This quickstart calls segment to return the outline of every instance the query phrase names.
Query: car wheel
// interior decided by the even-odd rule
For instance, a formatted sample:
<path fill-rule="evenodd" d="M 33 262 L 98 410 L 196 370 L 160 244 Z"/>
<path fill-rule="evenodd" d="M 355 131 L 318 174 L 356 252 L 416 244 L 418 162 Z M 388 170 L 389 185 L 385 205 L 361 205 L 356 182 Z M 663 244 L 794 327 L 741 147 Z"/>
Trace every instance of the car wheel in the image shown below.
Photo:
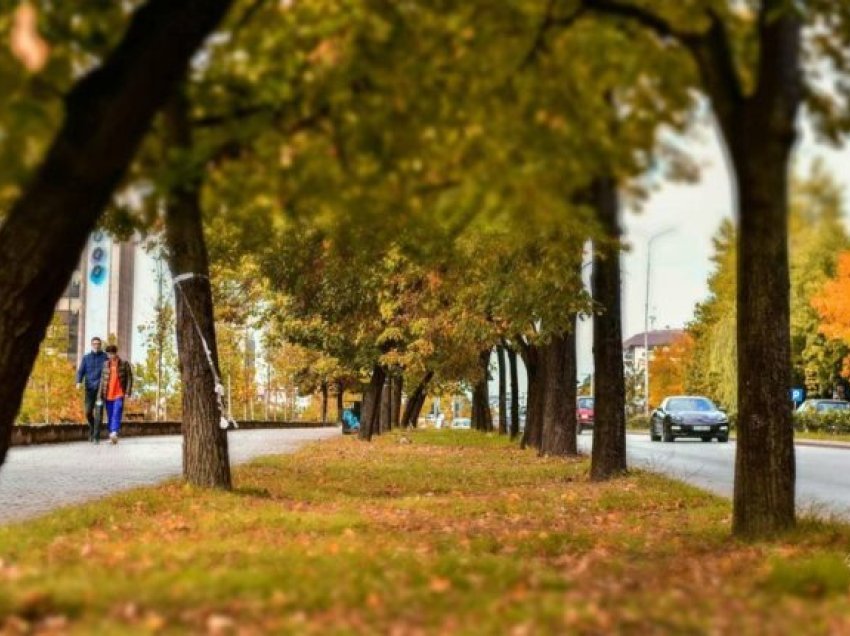
<path fill-rule="evenodd" d="M 728 435 L 724 435 L 726 436 L 717 436 L 719 437 L 717 439 L 719 443 L 728 443 L 729 439 Z"/>
<path fill-rule="evenodd" d="M 661 436 L 656 433 L 655 424 L 651 422 L 650 427 L 650 438 L 651 442 L 657 442 L 661 440 Z"/>
<path fill-rule="evenodd" d="M 662 441 L 666 443 L 672 443 L 675 439 L 673 435 L 668 426 L 662 424 Z"/>

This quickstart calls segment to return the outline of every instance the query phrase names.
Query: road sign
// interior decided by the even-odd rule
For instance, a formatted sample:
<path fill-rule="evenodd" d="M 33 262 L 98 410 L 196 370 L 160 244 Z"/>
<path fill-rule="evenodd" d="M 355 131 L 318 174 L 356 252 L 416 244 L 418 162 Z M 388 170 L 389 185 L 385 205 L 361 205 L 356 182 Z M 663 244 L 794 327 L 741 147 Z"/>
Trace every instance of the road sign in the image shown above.
<path fill-rule="evenodd" d="M 797 403 L 801 403 L 803 400 L 804 392 L 804 388 L 796 387 L 791 389 L 791 398 L 793 402 Z"/>

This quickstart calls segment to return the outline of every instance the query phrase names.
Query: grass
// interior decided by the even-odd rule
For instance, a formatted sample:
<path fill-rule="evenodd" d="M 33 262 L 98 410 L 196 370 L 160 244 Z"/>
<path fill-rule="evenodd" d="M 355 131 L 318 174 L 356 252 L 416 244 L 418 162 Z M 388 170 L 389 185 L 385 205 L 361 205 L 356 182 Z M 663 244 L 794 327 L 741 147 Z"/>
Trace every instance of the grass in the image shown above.
<path fill-rule="evenodd" d="M 313 445 L 293 455 L 263 458 L 236 470 L 234 492 L 204 492 L 175 483 L 119 494 L 100 502 L 61 510 L 36 520 L 0 528 L 0 632 L 107 633 L 459 634 L 850 633 L 850 527 L 807 518 L 794 533 L 774 542 L 744 543 L 731 539 L 729 502 L 665 478 L 639 471 L 604 485 L 588 482 L 588 460 L 540 459 L 494 436 L 449 430 L 392 434 L 369 445 L 347 437 Z"/>

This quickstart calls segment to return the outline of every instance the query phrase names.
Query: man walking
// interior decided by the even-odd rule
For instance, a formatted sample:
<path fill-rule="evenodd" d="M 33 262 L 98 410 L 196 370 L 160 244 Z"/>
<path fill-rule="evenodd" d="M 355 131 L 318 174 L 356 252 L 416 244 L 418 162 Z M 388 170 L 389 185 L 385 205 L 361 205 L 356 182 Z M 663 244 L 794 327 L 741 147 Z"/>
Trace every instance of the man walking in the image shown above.
<path fill-rule="evenodd" d="M 100 386 L 100 400 L 105 401 L 109 431 L 109 439 L 112 444 L 117 444 L 123 412 L 124 399 L 130 397 L 132 389 L 133 378 L 131 365 L 126 361 L 118 357 L 116 345 L 110 345 L 105 348 L 108 358 L 103 368 Z"/>
<path fill-rule="evenodd" d="M 91 351 L 83 356 L 76 374 L 76 383 L 77 389 L 84 388 L 84 406 L 86 419 L 89 427 L 89 441 L 98 443 L 100 435 L 100 426 L 102 419 L 102 408 L 97 406 L 101 381 L 101 375 L 108 356 L 102 350 L 102 340 L 95 336 L 91 341 Z"/>

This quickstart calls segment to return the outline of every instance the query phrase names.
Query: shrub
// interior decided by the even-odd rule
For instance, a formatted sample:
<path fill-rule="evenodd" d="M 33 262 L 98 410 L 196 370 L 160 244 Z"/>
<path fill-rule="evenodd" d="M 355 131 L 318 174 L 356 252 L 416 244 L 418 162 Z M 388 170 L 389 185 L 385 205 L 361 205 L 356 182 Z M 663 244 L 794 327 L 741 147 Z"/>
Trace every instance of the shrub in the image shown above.
<path fill-rule="evenodd" d="M 798 432 L 807 432 L 837 434 L 850 434 L 850 410 L 839 411 L 835 410 L 821 413 L 812 412 L 800 413 L 795 412 L 793 418 L 795 430 Z"/>

